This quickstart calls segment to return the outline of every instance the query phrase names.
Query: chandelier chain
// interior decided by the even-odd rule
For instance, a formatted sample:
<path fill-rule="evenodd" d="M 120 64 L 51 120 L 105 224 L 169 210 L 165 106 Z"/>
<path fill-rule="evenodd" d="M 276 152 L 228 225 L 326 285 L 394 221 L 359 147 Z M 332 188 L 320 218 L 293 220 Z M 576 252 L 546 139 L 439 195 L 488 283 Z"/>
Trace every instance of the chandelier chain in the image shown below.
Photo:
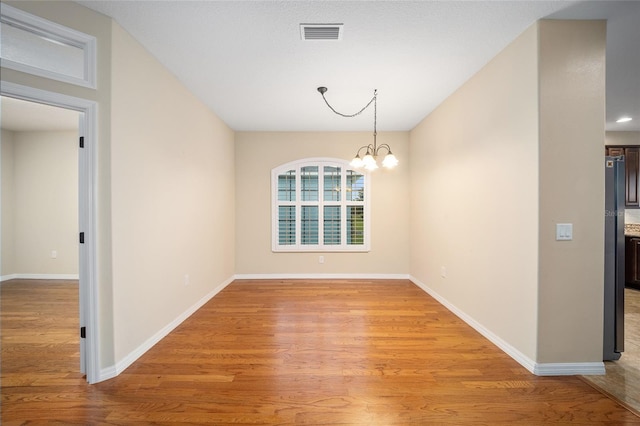
<path fill-rule="evenodd" d="M 325 95 L 321 92 L 322 97 L 326 104 L 334 113 L 343 117 L 350 118 L 360 115 L 363 112 L 376 100 L 377 94 L 377 90 L 378 89 L 374 90 L 374 95 L 370 101 L 360 110 L 357 112 L 353 114 L 345 114 L 338 111 L 333 108 L 326 99 Z"/>
<path fill-rule="evenodd" d="M 384 148 L 387 152 L 382 163 L 384 167 L 389 169 L 393 168 L 398 164 L 398 160 L 392 152 L 390 146 L 386 143 L 377 146 L 377 89 L 374 90 L 374 94 L 370 101 L 360 110 L 353 114 L 346 114 L 339 112 L 330 105 L 325 96 L 327 89 L 324 85 L 316 89 L 322 96 L 325 103 L 334 113 L 343 117 L 350 118 L 360 115 L 363 112 L 373 103 L 374 107 L 373 143 L 362 146 L 356 151 L 356 154 L 350 164 L 352 168 L 358 168 L 363 167 L 369 171 L 372 171 L 378 168 L 377 159 L 380 150 Z M 365 150 L 364 157 L 360 157 L 362 151 Z"/>
<path fill-rule="evenodd" d="M 372 100 L 374 101 L 374 149 L 376 149 L 376 145 L 377 143 L 376 139 L 377 133 L 377 89 L 374 90 L 374 95 Z"/>

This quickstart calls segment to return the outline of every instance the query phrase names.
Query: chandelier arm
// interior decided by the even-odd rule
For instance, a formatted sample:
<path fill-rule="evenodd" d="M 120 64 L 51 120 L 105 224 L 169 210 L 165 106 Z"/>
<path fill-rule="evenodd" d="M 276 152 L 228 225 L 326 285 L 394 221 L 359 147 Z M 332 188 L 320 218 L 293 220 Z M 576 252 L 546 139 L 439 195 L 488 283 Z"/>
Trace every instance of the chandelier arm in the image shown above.
<path fill-rule="evenodd" d="M 389 145 L 385 143 L 386 144 L 382 144 L 377 147 L 376 152 L 375 151 L 376 156 L 378 155 L 378 151 L 382 148 L 386 149 L 388 154 L 392 153 L 391 149 Z"/>
<path fill-rule="evenodd" d="M 339 112 L 332 107 L 326 99 L 324 92 L 320 92 L 326 104 L 334 113 L 343 117 L 350 118 L 360 115 L 363 112 L 373 103 L 377 96 L 377 90 L 374 90 L 374 95 L 370 101 L 359 111 L 353 114 L 344 114 Z"/>
<path fill-rule="evenodd" d="M 365 152 L 369 153 L 369 152 L 373 153 L 373 149 L 371 144 L 367 145 L 366 145 L 359 148 L 356 155 L 359 156 L 362 149 L 366 149 L 367 151 Z"/>

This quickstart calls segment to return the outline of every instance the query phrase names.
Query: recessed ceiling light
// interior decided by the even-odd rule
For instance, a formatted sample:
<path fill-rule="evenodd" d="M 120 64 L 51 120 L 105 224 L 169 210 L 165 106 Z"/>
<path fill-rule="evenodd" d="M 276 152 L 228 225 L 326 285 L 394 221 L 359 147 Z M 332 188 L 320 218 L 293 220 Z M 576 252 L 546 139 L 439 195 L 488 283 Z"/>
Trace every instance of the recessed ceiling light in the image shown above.
<path fill-rule="evenodd" d="M 633 119 L 630 117 L 622 117 L 615 122 L 620 123 L 622 123 L 631 121 Z"/>

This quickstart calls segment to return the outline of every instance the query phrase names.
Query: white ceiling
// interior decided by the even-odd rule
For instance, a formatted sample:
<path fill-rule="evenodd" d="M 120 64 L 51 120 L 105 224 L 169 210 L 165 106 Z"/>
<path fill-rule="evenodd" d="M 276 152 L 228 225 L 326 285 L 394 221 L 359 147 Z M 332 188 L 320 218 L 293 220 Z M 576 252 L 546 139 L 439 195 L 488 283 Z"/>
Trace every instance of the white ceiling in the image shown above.
<path fill-rule="evenodd" d="M 607 130 L 640 130 L 640 1 L 630 1 L 267 1 L 91 1 L 79 3 L 112 17 L 234 130 L 300 131 L 309 130 L 371 130 L 373 123 L 370 109 L 356 118 L 346 119 L 331 113 L 316 90 L 318 86 L 328 86 L 327 99 L 338 110 L 345 113 L 355 113 L 370 100 L 374 89 L 378 89 L 378 130 L 410 130 L 516 37 L 537 20 L 543 18 L 576 19 L 607 19 Z M 344 23 L 344 34 L 341 41 L 302 41 L 299 28 L 300 23 Z M 635 118 L 627 124 L 616 124 L 615 120 L 625 113 Z"/>

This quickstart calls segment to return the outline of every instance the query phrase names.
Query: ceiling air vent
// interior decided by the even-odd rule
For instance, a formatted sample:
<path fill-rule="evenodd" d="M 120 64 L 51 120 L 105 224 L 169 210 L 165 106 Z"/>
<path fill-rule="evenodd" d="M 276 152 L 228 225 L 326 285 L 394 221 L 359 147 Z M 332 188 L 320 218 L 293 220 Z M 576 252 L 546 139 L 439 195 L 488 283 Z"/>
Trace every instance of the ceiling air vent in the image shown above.
<path fill-rule="evenodd" d="M 343 24 L 300 24 L 301 36 L 302 40 L 341 40 L 343 32 Z"/>

